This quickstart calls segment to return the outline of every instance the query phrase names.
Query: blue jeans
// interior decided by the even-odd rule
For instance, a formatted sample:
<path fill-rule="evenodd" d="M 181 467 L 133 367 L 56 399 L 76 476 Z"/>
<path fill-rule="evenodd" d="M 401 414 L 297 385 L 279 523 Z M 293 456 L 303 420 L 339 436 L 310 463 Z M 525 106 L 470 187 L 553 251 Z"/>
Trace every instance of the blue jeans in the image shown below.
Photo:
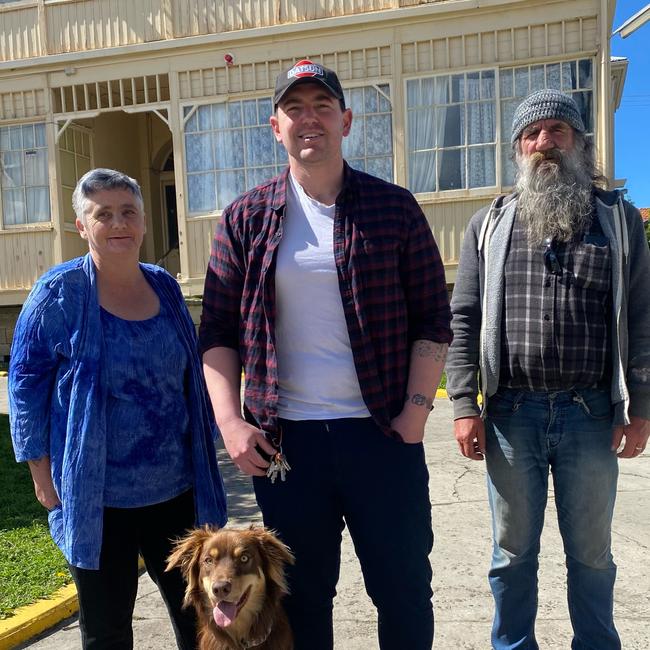
<path fill-rule="evenodd" d="M 489 401 L 486 425 L 486 455 L 489 499 L 492 513 L 494 545 L 489 581 L 496 602 L 491 642 L 496 650 L 516 649 L 538 650 L 534 628 L 537 609 L 537 587 L 538 556 L 547 498 L 549 468 L 553 476 L 558 521 L 566 556 L 568 604 L 574 635 L 571 647 L 575 650 L 619 650 L 621 645 L 613 620 L 613 590 L 616 572 L 611 553 L 611 527 L 618 473 L 617 457 L 611 450 L 612 411 L 608 393 L 594 389 L 551 393 L 538 393 L 501 388 Z"/>
<path fill-rule="evenodd" d="M 381 650 L 430 650 L 433 642 L 432 573 L 429 558 L 433 543 L 427 469 L 422 444 L 408 444 L 386 437 L 370 418 L 294 422 L 282 420 L 283 448 L 291 468 L 284 482 L 254 477 L 254 487 L 265 525 L 274 529 L 295 554 L 297 562 L 287 571 L 291 594 L 284 600 L 295 639 L 295 650 L 330 650 L 333 646 L 332 609 L 340 567 L 341 532 L 347 523 L 361 567 L 366 589 L 378 612 L 378 637 Z"/>

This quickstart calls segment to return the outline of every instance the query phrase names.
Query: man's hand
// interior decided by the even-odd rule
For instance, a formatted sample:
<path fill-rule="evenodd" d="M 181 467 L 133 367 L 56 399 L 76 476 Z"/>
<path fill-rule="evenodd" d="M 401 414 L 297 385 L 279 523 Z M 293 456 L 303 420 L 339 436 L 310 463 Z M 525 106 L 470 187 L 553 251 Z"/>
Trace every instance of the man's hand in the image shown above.
<path fill-rule="evenodd" d="M 629 425 L 615 427 L 613 432 L 612 445 L 612 451 L 618 450 L 623 443 L 623 438 L 626 438 L 623 447 L 616 455 L 620 458 L 631 458 L 639 456 L 645 450 L 650 434 L 650 421 L 636 416 L 631 416 Z"/>
<path fill-rule="evenodd" d="M 274 455 L 276 451 L 272 444 L 266 439 L 263 431 L 248 423 L 243 418 L 236 418 L 220 425 L 220 430 L 226 449 L 233 461 L 243 473 L 253 476 L 264 476 L 270 463 L 261 456 L 258 451 L 258 447 L 270 456 Z"/>
<path fill-rule="evenodd" d="M 485 430 L 484 423 L 480 416 L 472 416 L 456 419 L 454 422 L 454 432 L 461 454 L 466 457 L 475 460 L 483 460 L 485 456 Z"/>
<path fill-rule="evenodd" d="M 399 434 L 404 442 L 410 444 L 416 444 L 422 442 L 424 435 L 424 426 L 426 422 L 426 418 L 428 412 L 419 413 L 410 408 L 405 407 L 399 415 L 392 419 L 391 424 L 391 428 Z"/>

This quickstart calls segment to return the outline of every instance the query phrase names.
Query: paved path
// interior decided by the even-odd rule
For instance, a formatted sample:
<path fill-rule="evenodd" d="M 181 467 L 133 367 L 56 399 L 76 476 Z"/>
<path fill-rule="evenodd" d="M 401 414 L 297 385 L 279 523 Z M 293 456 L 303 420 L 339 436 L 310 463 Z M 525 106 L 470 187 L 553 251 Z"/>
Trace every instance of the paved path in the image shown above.
<path fill-rule="evenodd" d="M 461 458 L 451 435 L 452 415 L 450 403 L 439 398 L 427 427 L 426 450 L 430 474 L 430 487 L 436 540 L 431 558 L 433 564 L 436 618 L 436 648 L 443 650 L 484 650 L 488 648 L 492 603 L 485 575 L 490 557 L 490 521 L 486 498 L 484 464 Z M 647 650 L 650 646 L 650 564 L 647 559 L 650 548 L 650 454 L 636 460 L 622 462 L 613 535 L 614 551 L 619 570 L 615 600 L 617 622 L 625 650 Z M 570 647 L 571 632 L 565 600 L 564 563 L 551 494 L 540 563 L 540 602 L 537 628 L 540 647 L 546 650 L 564 650 Z M 362 579 L 348 536 L 344 540 L 340 582 L 334 610 L 336 650 L 376 650 L 374 611 L 364 591 Z M 170 627 L 155 587 L 145 574 L 141 577 L 134 624 L 136 650 L 174 649 Z M 245 525 L 259 518 L 249 481 L 237 472 L 221 451 L 222 469 L 229 494 L 232 525 Z M 36 650 L 78 650 L 80 646 L 77 619 L 70 619 L 51 632 L 21 647 Z M 0 378 L 0 395 L 4 394 L 4 379 Z"/>

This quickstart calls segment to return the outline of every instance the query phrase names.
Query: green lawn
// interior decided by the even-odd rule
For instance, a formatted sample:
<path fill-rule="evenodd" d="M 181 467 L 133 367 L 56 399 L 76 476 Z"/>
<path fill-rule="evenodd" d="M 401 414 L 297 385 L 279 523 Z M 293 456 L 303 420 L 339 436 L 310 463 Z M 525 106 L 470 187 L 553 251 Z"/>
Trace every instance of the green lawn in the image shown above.
<path fill-rule="evenodd" d="M 50 538 L 45 510 L 36 500 L 30 475 L 26 464 L 17 464 L 14 458 L 9 431 L 8 416 L 0 414 L 0 619 L 9 617 L 13 609 L 49 595 L 71 581 L 65 560 Z"/>

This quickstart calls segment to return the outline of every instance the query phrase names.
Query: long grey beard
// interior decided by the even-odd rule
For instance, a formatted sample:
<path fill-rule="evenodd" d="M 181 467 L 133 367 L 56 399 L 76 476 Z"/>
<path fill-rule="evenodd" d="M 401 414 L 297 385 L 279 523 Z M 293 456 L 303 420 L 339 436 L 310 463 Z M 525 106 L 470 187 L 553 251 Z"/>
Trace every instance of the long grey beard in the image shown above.
<path fill-rule="evenodd" d="M 592 178 L 583 154 L 575 149 L 568 153 L 556 149 L 543 153 L 537 152 L 527 159 L 518 154 L 516 160 L 519 170 L 515 186 L 519 194 L 517 206 L 517 215 L 526 226 L 528 241 L 531 245 L 541 244 L 546 238 L 551 237 L 557 241 L 568 242 L 587 228 L 592 218 Z"/>

